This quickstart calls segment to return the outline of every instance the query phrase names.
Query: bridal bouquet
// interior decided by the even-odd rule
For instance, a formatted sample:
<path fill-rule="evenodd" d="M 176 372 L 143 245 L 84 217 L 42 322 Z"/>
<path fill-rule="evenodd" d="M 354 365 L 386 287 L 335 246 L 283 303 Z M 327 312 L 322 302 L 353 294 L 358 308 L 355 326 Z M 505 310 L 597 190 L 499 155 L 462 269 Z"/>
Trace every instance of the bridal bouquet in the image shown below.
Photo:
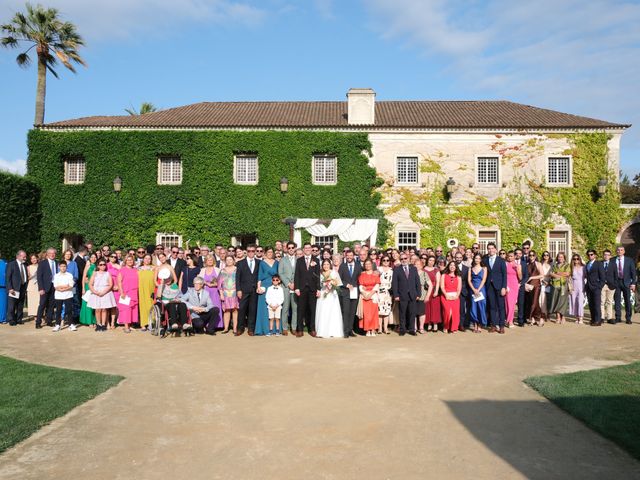
<path fill-rule="evenodd" d="M 328 295 L 334 291 L 338 292 L 337 280 L 330 277 L 332 276 L 326 277 L 323 274 L 321 279 L 322 283 L 322 287 L 323 299 Z"/>

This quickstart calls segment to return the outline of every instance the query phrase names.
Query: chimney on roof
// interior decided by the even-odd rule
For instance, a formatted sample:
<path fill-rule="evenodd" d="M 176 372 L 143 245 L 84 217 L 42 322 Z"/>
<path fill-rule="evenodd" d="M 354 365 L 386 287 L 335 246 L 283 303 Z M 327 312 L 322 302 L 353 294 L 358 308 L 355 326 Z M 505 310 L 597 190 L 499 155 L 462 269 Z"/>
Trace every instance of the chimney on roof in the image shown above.
<path fill-rule="evenodd" d="M 369 88 L 350 88 L 347 94 L 348 104 L 348 125 L 373 125 L 375 121 L 375 93 L 373 89 Z"/>

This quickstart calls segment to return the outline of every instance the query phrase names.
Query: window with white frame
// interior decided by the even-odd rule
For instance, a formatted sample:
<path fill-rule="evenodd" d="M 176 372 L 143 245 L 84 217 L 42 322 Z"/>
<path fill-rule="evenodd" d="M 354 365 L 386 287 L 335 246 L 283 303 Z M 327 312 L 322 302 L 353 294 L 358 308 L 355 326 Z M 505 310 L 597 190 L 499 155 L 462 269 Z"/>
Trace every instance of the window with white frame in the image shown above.
<path fill-rule="evenodd" d="M 156 235 L 156 245 L 161 244 L 165 247 L 169 248 L 175 245 L 182 248 L 182 236 L 175 233 L 170 233 L 158 232 Z"/>
<path fill-rule="evenodd" d="M 479 250 L 482 255 L 488 254 L 487 248 L 488 244 L 492 242 L 498 245 L 498 232 L 494 230 L 486 230 L 478 232 L 478 237 L 477 242 L 479 246 Z"/>
<path fill-rule="evenodd" d="M 549 157 L 548 160 L 548 173 L 547 171 L 548 184 L 555 185 L 570 185 L 570 157 Z"/>
<path fill-rule="evenodd" d="M 402 184 L 418 184 L 418 157 L 397 157 L 396 168 L 396 182 Z"/>
<path fill-rule="evenodd" d="M 319 245 L 321 249 L 327 245 L 335 252 L 337 248 L 337 236 L 314 236 L 312 240 L 315 244 Z"/>
<path fill-rule="evenodd" d="M 84 157 L 80 156 L 74 156 L 65 158 L 64 163 L 64 184 L 80 184 L 84 183 L 86 174 L 86 163 Z"/>
<path fill-rule="evenodd" d="M 548 235 L 548 249 L 550 253 L 551 259 L 555 261 L 556 256 L 560 252 L 564 252 L 565 256 L 569 257 L 570 253 L 568 250 L 569 244 L 569 232 L 565 231 L 550 231 Z"/>
<path fill-rule="evenodd" d="M 399 230 L 397 233 L 397 238 L 396 245 L 397 249 L 401 251 L 405 250 L 409 248 L 418 248 L 418 233 L 415 231 L 409 231 Z"/>
<path fill-rule="evenodd" d="M 254 185 L 258 183 L 258 155 L 236 155 L 234 161 L 234 182 L 238 184 L 243 184 Z"/>
<path fill-rule="evenodd" d="M 313 177 L 313 184 L 334 185 L 337 183 L 337 159 L 335 156 L 323 155 L 314 155 L 312 163 Z"/>
<path fill-rule="evenodd" d="M 497 185 L 499 182 L 499 157 L 481 156 L 483 157 L 477 157 L 477 183 L 487 185 Z"/>
<path fill-rule="evenodd" d="M 158 171 L 158 183 L 164 185 L 178 185 L 182 183 L 182 164 L 181 159 L 177 156 L 159 156 Z"/>

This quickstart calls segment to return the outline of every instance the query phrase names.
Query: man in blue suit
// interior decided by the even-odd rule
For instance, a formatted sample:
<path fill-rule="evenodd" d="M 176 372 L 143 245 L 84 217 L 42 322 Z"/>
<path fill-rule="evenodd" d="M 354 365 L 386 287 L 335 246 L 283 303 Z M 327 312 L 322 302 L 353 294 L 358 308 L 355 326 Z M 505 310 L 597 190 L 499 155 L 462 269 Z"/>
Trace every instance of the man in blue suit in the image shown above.
<path fill-rule="evenodd" d="M 53 278 L 57 272 L 56 249 L 51 247 L 46 250 L 46 258 L 39 262 L 36 273 L 38 289 L 39 289 L 39 302 L 36 319 L 35 328 L 37 329 L 42 328 L 42 318 L 45 313 L 46 322 L 48 326 L 52 326 L 54 318 L 53 315 L 53 309 L 55 301 L 54 296 L 55 290 L 53 286 Z"/>
<path fill-rule="evenodd" d="M 591 319 L 591 326 L 601 326 L 602 322 L 601 317 L 601 295 L 602 289 L 606 281 L 605 271 L 602 262 L 598 261 L 596 251 L 592 249 L 587 251 L 588 261 L 584 268 L 586 281 L 585 289 L 587 297 Z"/>
<path fill-rule="evenodd" d="M 421 288 L 418 271 L 414 265 L 409 265 L 409 253 L 403 252 L 400 257 L 401 261 L 401 265 L 394 268 L 392 276 L 392 290 L 395 301 L 399 303 L 399 335 L 404 336 L 407 331 L 411 335 L 416 336 L 416 303 L 420 296 Z"/>
<path fill-rule="evenodd" d="M 625 256 L 625 248 L 619 245 L 616 250 L 617 255 L 614 264 L 615 291 L 614 295 L 615 317 L 615 323 L 621 323 L 621 299 L 624 298 L 625 306 L 625 318 L 627 324 L 631 324 L 632 311 L 631 302 L 631 292 L 635 292 L 637 281 L 636 271 L 634 263 L 632 259 Z"/>
<path fill-rule="evenodd" d="M 525 241 L 522 246 L 522 249 L 518 248 L 515 251 L 515 259 L 520 262 L 522 276 L 520 283 L 517 302 L 518 312 L 517 323 L 519 327 L 523 327 L 526 325 L 525 304 L 525 292 L 526 294 L 525 285 L 529 278 L 528 264 L 527 260 L 531 245 L 529 241 Z"/>
<path fill-rule="evenodd" d="M 485 286 L 489 313 L 491 324 L 489 332 L 492 333 L 497 331 L 501 334 L 505 334 L 505 320 L 506 316 L 505 301 L 507 282 L 506 261 L 497 255 L 497 248 L 495 243 L 491 242 L 487 246 L 488 253 L 483 259 L 488 271 L 487 280 Z"/>

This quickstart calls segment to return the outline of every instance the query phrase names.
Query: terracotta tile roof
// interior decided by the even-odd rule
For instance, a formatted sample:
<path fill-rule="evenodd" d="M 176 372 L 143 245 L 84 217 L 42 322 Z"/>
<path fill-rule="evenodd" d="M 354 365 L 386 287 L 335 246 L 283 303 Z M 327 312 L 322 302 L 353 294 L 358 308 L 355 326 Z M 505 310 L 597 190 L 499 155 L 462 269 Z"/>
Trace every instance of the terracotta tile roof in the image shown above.
<path fill-rule="evenodd" d="M 204 102 L 136 116 L 96 116 L 73 119 L 45 124 L 46 128 L 100 127 L 167 128 L 360 128 L 347 122 L 347 101 L 331 102 Z M 509 129 L 542 128 L 624 128 L 629 126 L 506 101 L 377 101 L 375 105 L 375 126 L 361 126 L 366 129 L 404 128 L 501 128 Z"/>

